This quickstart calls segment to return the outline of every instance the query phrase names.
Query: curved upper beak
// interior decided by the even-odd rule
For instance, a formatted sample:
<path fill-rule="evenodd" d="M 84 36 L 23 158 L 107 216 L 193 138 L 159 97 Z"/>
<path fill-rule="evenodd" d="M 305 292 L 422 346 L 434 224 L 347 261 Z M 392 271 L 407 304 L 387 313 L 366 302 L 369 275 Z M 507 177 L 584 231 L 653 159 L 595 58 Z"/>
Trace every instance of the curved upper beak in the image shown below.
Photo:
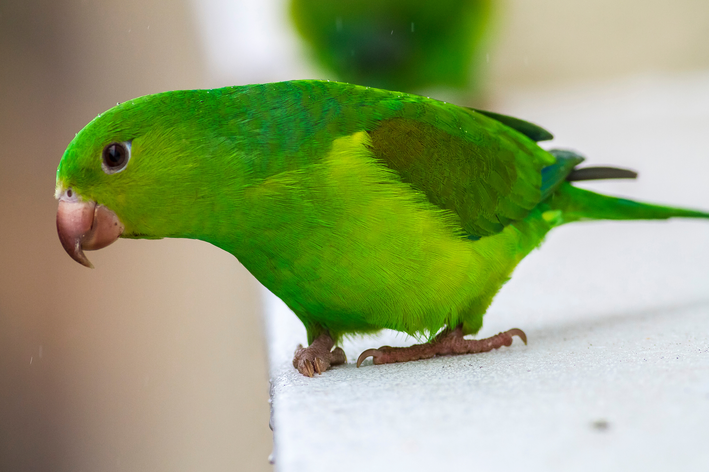
<path fill-rule="evenodd" d="M 74 260 L 87 267 L 94 268 L 84 253 L 83 250 L 97 250 L 109 245 L 119 238 L 125 228 L 114 212 L 103 206 L 91 201 L 81 201 L 70 199 L 63 195 L 59 199 L 57 214 L 57 229 L 60 241 L 65 250 Z"/>

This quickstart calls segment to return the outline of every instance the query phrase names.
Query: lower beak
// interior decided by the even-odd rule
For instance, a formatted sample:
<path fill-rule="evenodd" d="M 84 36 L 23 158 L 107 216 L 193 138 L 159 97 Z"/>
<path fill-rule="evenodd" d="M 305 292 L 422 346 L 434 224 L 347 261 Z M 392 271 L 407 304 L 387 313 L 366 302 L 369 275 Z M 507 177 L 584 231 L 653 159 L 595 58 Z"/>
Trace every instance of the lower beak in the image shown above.
<path fill-rule="evenodd" d="M 105 207 L 94 202 L 65 200 L 60 198 L 57 213 L 57 227 L 59 238 L 65 250 L 74 260 L 87 267 L 92 268 L 94 267 L 82 251 L 100 249 L 109 245 L 119 238 L 124 231 L 124 227 L 114 212 Z"/>

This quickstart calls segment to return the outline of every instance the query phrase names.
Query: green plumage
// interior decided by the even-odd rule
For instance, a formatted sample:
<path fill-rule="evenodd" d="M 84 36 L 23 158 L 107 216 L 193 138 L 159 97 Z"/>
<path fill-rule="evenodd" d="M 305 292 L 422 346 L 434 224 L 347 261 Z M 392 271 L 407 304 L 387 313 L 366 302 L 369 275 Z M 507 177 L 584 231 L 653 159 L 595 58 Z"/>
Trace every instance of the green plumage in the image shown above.
<path fill-rule="evenodd" d="M 533 139 L 549 139 L 549 133 L 526 122 L 411 95 L 332 82 L 298 81 L 208 90 L 165 92 L 128 101 L 99 116 L 78 134 L 65 153 L 57 172 L 57 192 L 69 189 L 114 211 L 125 227 L 124 238 L 201 238 L 233 254 L 261 282 L 282 299 L 304 323 L 311 341 L 326 329 L 336 339 L 345 334 L 370 332 L 385 328 L 426 336 L 462 324 L 464 333 L 477 333 L 490 302 L 520 260 L 541 243 L 548 230 L 563 223 L 583 219 L 618 219 L 686 217 L 709 217 L 706 213 L 654 206 L 599 195 L 572 186 L 564 179 L 582 159 L 570 153 L 544 151 Z M 108 175 L 101 168 L 103 148 L 112 142 L 131 142 L 131 158 L 123 172 Z"/>
<path fill-rule="evenodd" d="M 423 0 L 290 0 L 291 17 L 298 32 L 319 64 L 333 73 L 338 80 L 383 88 L 409 91 L 437 87 L 469 88 L 474 85 L 485 57 L 482 46 L 484 36 L 491 23 L 492 2 L 488 0 L 438 0 L 434 2 Z"/>

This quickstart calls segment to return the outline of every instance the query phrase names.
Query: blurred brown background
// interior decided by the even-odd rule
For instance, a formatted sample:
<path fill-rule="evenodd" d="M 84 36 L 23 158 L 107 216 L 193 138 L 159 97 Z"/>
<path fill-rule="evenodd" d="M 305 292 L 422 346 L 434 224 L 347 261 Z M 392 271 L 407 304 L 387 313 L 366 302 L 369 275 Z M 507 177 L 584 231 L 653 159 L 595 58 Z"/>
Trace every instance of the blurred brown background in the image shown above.
<path fill-rule="evenodd" d="M 89 256 L 97 268 L 91 272 L 64 255 L 56 236 L 53 192 L 56 167 L 67 143 L 95 115 L 126 99 L 159 91 L 315 76 L 317 72 L 302 64 L 301 52 L 286 24 L 285 1 L 178 1 L 2 0 L 0 10 L 0 238 L 0 471 L 223 470 L 269 470 L 268 379 L 257 284 L 232 256 L 198 241 L 122 241 Z M 697 0 L 662 1 L 604 0 L 583 3 L 558 0 L 509 0 L 499 4 L 489 50 L 485 86 L 491 101 L 511 90 L 553 87 L 644 73 L 671 73 L 709 68 L 709 3 Z M 234 45 L 207 33 L 212 16 L 225 3 L 235 12 L 234 25 L 259 27 L 259 36 L 250 43 L 248 29 L 230 28 L 232 36 L 244 38 Z M 234 67 L 216 66 L 209 52 L 220 41 L 233 50 Z M 274 20 L 253 24 L 248 16 L 277 14 Z M 275 28 L 273 36 L 262 28 Z"/>
<path fill-rule="evenodd" d="M 128 98 L 171 89 L 203 87 L 206 81 L 191 5 L 167 0 L 145 1 L 20 0 L 0 3 L 0 156 L 0 193 L 2 197 L 0 272 L 0 471 L 189 471 L 266 470 L 271 438 L 268 426 L 268 380 L 255 283 L 234 258 L 207 244 L 195 241 L 119 241 L 114 247 L 89 255 L 97 268 L 89 271 L 69 259 L 57 242 L 53 193 L 56 167 L 66 145 L 81 128 L 98 113 Z"/>

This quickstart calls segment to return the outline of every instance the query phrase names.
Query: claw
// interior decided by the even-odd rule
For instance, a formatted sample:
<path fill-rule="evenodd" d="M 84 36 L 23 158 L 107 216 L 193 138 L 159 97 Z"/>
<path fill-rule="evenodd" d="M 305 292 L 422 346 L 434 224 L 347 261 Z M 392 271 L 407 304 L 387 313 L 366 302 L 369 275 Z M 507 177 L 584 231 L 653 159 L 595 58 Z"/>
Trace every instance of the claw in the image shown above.
<path fill-rule="evenodd" d="M 309 377 L 314 377 L 314 369 L 312 364 L 309 360 L 305 359 L 299 359 L 298 356 L 299 353 L 304 350 L 304 349 L 301 343 L 295 351 L 295 357 L 293 362 L 294 367 L 302 374 Z"/>
<path fill-rule="evenodd" d="M 507 333 L 511 336 L 517 336 L 523 341 L 526 346 L 527 344 L 527 337 L 525 333 L 520 329 L 516 328 L 514 328 L 507 331 Z"/>
<path fill-rule="evenodd" d="M 363 361 L 366 360 L 369 356 L 373 357 L 373 360 L 376 360 L 381 353 L 378 349 L 369 349 L 365 351 L 358 357 L 356 365 L 359 368 Z"/>
<path fill-rule="evenodd" d="M 306 360 L 303 364 L 303 370 L 300 372 L 307 376 L 312 378 L 314 375 L 314 369 L 312 363 Z"/>

